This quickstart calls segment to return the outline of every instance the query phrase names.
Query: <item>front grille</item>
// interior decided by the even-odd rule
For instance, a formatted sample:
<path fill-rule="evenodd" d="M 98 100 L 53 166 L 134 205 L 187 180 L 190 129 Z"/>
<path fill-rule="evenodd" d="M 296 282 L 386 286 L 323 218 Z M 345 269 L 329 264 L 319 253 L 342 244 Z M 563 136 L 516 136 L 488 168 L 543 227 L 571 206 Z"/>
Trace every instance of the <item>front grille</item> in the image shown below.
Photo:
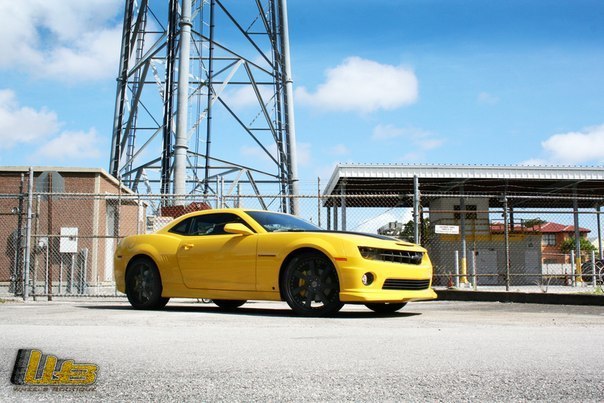
<path fill-rule="evenodd" d="M 381 260 L 389 262 L 410 264 L 417 265 L 421 263 L 423 256 L 422 252 L 405 251 L 389 250 L 380 250 L 379 257 L 380 255 Z"/>
<path fill-rule="evenodd" d="M 382 289 L 389 290 L 421 290 L 428 289 L 430 284 L 430 279 L 422 280 L 394 279 L 387 279 L 384 283 Z"/>
<path fill-rule="evenodd" d="M 362 257 L 366 259 L 397 263 L 416 265 L 420 265 L 422 261 L 424 253 L 416 251 L 394 250 L 359 246 L 359 251 Z"/>

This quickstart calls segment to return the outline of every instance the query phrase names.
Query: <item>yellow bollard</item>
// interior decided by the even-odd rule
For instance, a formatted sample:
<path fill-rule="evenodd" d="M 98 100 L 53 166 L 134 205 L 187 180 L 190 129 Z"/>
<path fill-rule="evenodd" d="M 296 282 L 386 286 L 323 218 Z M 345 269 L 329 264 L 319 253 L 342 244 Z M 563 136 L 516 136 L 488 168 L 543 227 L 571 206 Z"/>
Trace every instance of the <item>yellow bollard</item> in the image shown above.
<path fill-rule="evenodd" d="M 467 273 L 467 259 L 466 257 L 462 257 L 461 260 L 461 268 L 460 283 L 464 284 L 468 284 Z"/>

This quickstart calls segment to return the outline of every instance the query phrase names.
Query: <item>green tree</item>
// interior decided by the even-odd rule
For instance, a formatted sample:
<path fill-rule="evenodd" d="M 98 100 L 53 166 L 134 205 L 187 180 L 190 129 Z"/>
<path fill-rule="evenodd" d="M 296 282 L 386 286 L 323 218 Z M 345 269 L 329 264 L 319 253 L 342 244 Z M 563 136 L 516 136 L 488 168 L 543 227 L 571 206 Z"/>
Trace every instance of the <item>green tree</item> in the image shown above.
<path fill-rule="evenodd" d="M 561 252 L 566 253 L 570 253 L 571 250 L 575 250 L 575 237 L 569 237 L 562 242 L 560 248 Z M 597 249 L 587 238 L 580 238 L 580 248 L 582 253 L 585 253 L 593 251 Z"/>
<path fill-rule="evenodd" d="M 525 228 L 532 228 L 536 226 L 540 226 L 548 222 L 546 221 L 541 219 L 537 217 L 538 218 L 534 218 L 525 220 L 522 221 L 522 226 Z"/>
<path fill-rule="evenodd" d="M 414 222 L 415 221 L 411 220 L 404 224 L 399 236 L 400 239 L 405 240 L 409 242 L 414 242 Z M 430 220 L 426 218 L 420 222 L 423 224 L 423 228 L 420 226 L 419 230 L 421 234 L 422 239 L 422 245 L 429 239 L 433 232 L 430 227 Z"/>

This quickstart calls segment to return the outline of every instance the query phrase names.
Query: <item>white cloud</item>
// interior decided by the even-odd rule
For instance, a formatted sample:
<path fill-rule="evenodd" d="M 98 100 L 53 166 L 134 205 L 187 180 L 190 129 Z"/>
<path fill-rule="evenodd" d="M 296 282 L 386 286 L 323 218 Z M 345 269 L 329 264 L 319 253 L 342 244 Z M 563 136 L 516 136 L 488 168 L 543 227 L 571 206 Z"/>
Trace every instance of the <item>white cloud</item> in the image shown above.
<path fill-rule="evenodd" d="M 20 106 L 13 91 L 9 90 L 0 90 L 0 149 L 9 149 L 17 145 L 42 141 L 47 138 L 58 132 L 60 124 L 55 113 L 44 109 L 38 110 L 28 107 Z"/>
<path fill-rule="evenodd" d="M 0 90 L 0 149 L 14 149 L 21 146 L 24 150 L 19 150 L 20 155 L 30 154 L 30 160 L 39 165 L 48 165 L 55 162 L 86 161 L 99 158 L 103 155 L 100 150 L 106 148 L 101 139 L 93 128 L 87 132 L 81 131 L 60 131 L 62 124 L 59 120 L 56 113 L 45 109 L 37 110 L 33 108 L 19 105 L 18 101 L 14 92 L 10 90 Z M 29 152 L 25 149 L 34 147 L 38 149 L 33 152 Z"/>
<path fill-rule="evenodd" d="M 49 56 L 49 58 L 44 68 L 37 72 L 38 76 L 45 75 L 57 78 L 62 80 L 79 79 L 99 79 L 116 76 L 118 73 L 117 69 L 119 56 L 119 45 L 121 38 L 121 29 L 104 30 L 94 33 L 87 33 L 83 35 L 83 41 L 75 42 L 73 47 L 57 47 Z"/>
<path fill-rule="evenodd" d="M 64 132 L 39 148 L 34 155 L 36 159 L 40 158 L 60 162 L 71 161 L 75 160 L 82 161 L 99 158 L 102 154 L 100 150 L 101 143 L 101 139 L 97 134 L 95 129 L 91 129 L 87 132 L 80 131 L 72 132 Z"/>
<path fill-rule="evenodd" d="M 438 138 L 434 133 L 422 129 L 414 128 L 400 128 L 390 124 L 385 125 L 381 124 L 375 126 L 372 132 L 372 139 L 378 141 L 383 141 L 400 138 L 408 142 L 412 146 L 424 150 L 430 150 L 440 147 L 444 142 L 443 140 Z"/>
<path fill-rule="evenodd" d="M 259 102 L 255 92 L 250 86 L 245 86 L 232 91 L 227 91 L 220 97 L 231 107 L 249 107 L 254 106 L 259 109 Z M 273 91 L 265 86 L 259 87 L 259 91 L 265 104 L 270 102 L 273 96 Z M 270 110 L 272 107 L 269 103 L 268 108 Z"/>
<path fill-rule="evenodd" d="M 117 74 L 121 31 L 121 23 L 114 19 L 123 8 L 121 0 L 21 0 L 0 2 L 0 55 L 0 69 L 20 69 L 41 77 L 49 77 L 67 80 L 80 80 L 113 77 Z"/>
<path fill-rule="evenodd" d="M 369 113 L 380 109 L 391 110 L 416 102 L 418 95 L 418 81 L 413 71 L 407 67 L 382 64 L 377 62 L 356 57 L 349 57 L 336 67 L 327 70 L 325 82 L 319 85 L 314 93 L 303 87 L 299 87 L 296 92 L 297 100 L 304 104 L 323 109 Z"/>
<path fill-rule="evenodd" d="M 579 131 L 570 132 L 555 134 L 550 137 L 541 143 L 542 148 L 545 155 L 543 158 L 529 160 L 524 162 L 525 165 L 533 164 L 547 165 L 570 164 L 593 163 L 602 163 L 604 160 L 604 125 L 589 127 Z"/>

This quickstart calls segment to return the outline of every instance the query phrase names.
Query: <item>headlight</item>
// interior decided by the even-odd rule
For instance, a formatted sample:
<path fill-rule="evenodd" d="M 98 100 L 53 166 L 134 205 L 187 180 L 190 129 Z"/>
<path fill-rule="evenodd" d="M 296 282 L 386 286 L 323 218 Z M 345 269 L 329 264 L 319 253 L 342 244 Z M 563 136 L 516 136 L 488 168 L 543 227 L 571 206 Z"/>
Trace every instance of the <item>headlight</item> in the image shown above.
<path fill-rule="evenodd" d="M 375 248 L 359 246 L 358 248 L 361 255 L 364 259 L 374 260 L 378 260 L 379 258 L 380 252 L 379 250 Z"/>

